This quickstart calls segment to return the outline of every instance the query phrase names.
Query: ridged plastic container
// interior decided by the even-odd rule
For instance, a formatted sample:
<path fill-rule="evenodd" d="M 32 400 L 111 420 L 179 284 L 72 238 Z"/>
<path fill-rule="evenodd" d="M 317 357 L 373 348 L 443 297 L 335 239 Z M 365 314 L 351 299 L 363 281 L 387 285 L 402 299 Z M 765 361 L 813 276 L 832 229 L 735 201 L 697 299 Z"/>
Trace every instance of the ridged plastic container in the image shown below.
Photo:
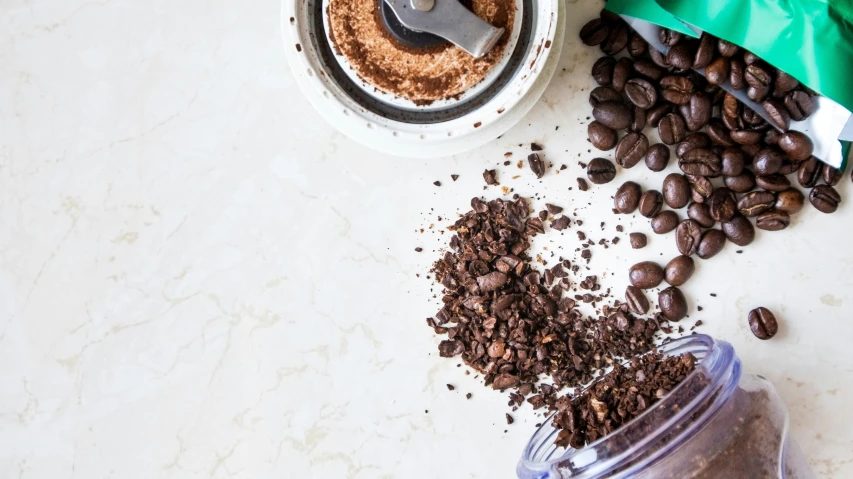
<path fill-rule="evenodd" d="M 559 479 L 628 478 L 657 479 L 810 478 L 814 477 L 795 442 L 789 436 L 788 413 L 771 383 L 760 376 L 742 373 L 741 363 L 730 344 L 704 335 L 692 335 L 666 344 L 658 349 L 665 355 L 679 355 L 690 352 L 699 360 L 695 371 L 658 403 L 614 433 L 578 450 L 558 448 L 553 444 L 557 434 L 549 418 L 530 440 L 517 467 L 517 476 L 522 479 Z"/>

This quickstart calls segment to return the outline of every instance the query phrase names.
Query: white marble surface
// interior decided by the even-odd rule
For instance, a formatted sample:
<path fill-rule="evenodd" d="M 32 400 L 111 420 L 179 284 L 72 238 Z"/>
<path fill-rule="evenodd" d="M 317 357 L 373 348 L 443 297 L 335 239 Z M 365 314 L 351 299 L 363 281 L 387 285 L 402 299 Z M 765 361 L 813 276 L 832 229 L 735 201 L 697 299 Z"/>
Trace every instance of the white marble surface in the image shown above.
<path fill-rule="evenodd" d="M 296 88 L 281 51 L 277 1 L 167 0 L 6 0 L 0 3 L 0 456 L 0 478 L 509 477 L 536 419 L 529 409 L 520 410 L 512 427 L 504 423 L 506 395 L 486 390 L 453 362 L 436 357 L 436 340 L 423 321 L 436 311 L 430 284 L 423 277 L 446 236 L 435 233 L 475 194 L 500 195 L 494 188 L 483 192 L 480 173 L 511 150 L 519 160 L 532 139 L 547 145 L 547 158 L 570 169 L 535 183 L 527 170 L 501 176 L 520 194 L 540 194 L 567 207 L 580 206 L 594 238 L 604 235 L 593 226 L 603 220 L 608 238 L 619 221 L 631 231 L 649 231 L 646 222 L 614 217 L 608 210 L 617 182 L 582 193 L 567 189 L 582 172 L 575 160 L 590 158 L 579 119 L 589 116 L 587 75 L 596 51 L 581 47 L 574 34 L 596 6 L 589 2 L 573 5 L 561 68 L 543 99 L 524 122 L 502 138 L 473 153 L 428 161 L 409 161 L 378 155 L 334 133 L 312 110 Z M 763 234 L 739 256 L 730 244 L 719 258 L 703 263 L 685 291 L 703 308 L 704 331 L 733 342 L 749 370 L 770 377 L 791 409 L 793 431 L 815 470 L 825 477 L 853 477 L 853 435 L 848 404 L 853 392 L 853 320 L 853 266 L 849 249 L 853 200 L 832 217 L 807 209 L 785 233 Z M 639 259 L 673 255 L 672 239 L 654 237 L 646 250 L 632 252 L 626 242 L 592 259 L 606 286 L 624 288 L 626 266 Z M 752 339 L 745 323 L 745 311 L 761 303 L 778 311 L 783 326 L 779 337 L 766 343 Z M 663 176 L 636 167 L 618 177 L 657 186 Z M 550 235 L 551 247 L 575 248 L 571 235 Z M 849 176 L 839 189 L 849 199 Z"/>

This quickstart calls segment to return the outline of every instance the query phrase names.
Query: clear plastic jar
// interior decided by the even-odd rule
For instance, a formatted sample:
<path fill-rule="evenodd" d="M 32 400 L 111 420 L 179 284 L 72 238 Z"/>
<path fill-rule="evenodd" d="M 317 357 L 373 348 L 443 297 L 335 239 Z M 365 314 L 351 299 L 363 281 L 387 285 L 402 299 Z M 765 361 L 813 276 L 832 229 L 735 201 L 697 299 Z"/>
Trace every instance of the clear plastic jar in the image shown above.
<path fill-rule="evenodd" d="M 518 477 L 522 479 L 550 479 L 635 478 L 654 479 L 813 478 L 813 474 L 795 442 L 789 437 L 788 412 L 769 381 L 760 376 L 741 373 L 741 363 L 730 344 L 704 335 L 693 335 L 670 342 L 658 349 L 665 355 L 679 355 L 690 352 L 699 360 L 695 371 L 664 398 L 617 431 L 579 450 L 558 448 L 553 444 L 557 434 L 549 418 L 530 440 L 517 467 Z"/>

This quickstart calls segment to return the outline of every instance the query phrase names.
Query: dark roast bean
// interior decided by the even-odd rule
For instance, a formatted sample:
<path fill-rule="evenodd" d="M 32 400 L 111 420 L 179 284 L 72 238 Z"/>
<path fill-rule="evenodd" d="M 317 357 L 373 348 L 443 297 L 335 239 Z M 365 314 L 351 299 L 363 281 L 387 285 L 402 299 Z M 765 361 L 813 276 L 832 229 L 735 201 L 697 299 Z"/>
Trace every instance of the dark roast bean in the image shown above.
<path fill-rule="evenodd" d="M 733 57 L 741 50 L 738 46 L 725 40 L 719 39 L 718 42 L 718 50 L 720 54 L 724 57 Z"/>
<path fill-rule="evenodd" d="M 626 129 L 631 125 L 633 118 L 633 111 L 627 106 L 621 103 L 607 101 L 609 102 L 602 102 L 593 108 L 593 117 L 606 126 L 615 130 L 622 130 Z"/>
<path fill-rule="evenodd" d="M 737 145 L 731 138 L 730 132 L 724 124 L 718 118 L 712 118 L 706 127 L 706 132 L 713 144 L 728 147 Z"/>
<path fill-rule="evenodd" d="M 591 144 L 598 150 L 607 151 L 612 149 L 616 146 L 617 140 L 617 135 L 616 131 L 605 126 L 601 123 L 597 121 L 593 121 L 588 126 L 588 138 Z"/>
<path fill-rule="evenodd" d="M 679 166 L 684 173 L 691 175 L 711 177 L 716 177 L 721 175 L 722 169 L 721 158 L 711 150 L 699 148 L 686 152 L 679 161 Z"/>
<path fill-rule="evenodd" d="M 619 59 L 614 67 L 612 85 L 611 85 L 616 91 L 621 92 L 623 91 L 629 78 L 630 78 L 633 67 L 633 61 L 629 58 L 625 57 Z"/>
<path fill-rule="evenodd" d="M 752 144 L 759 144 L 762 140 L 764 136 L 763 132 L 751 130 L 734 130 L 730 132 L 730 138 L 736 143 L 741 145 Z"/>
<path fill-rule="evenodd" d="M 630 236 L 630 244 L 633 249 L 640 249 L 644 248 L 647 244 L 647 236 L 643 233 L 630 233 L 629 238 Z"/>
<path fill-rule="evenodd" d="M 798 90 L 791 92 L 785 96 L 784 103 L 792 119 L 796 121 L 801 121 L 809 117 L 815 111 L 815 105 L 810 95 L 803 91 Z"/>
<path fill-rule="evenodd" d="M 642 289 L 648 289 L 657 287 L 663 280 L 664 276 L 664 272 L 661 266 L 656 263 L 649 261 L 638 263 L 632 266 L 629 271 L 629 280 L 632 286 Z"/>
<path fill-rule="evenodd" d="M 761 61 L 761 60 L 758 56 L 751 52 L 745 50 L 744 55 L 744 60 L 747 65 L 750 65 L 755 63 Z"/>
<path fill-rule="evenodd" d="M 748 324 L 754 336 L 761 340 L 766 340 L 775 336 L 778 331 L 778 323 L 773 313 L 763 307 L 759 307 L 749 312 L 748 317 Z"/>
<path fill-rule="evenodd" d="M 614 205 L 617 212 L 624 214 L 629 214 L 634 212 L 638 207 L 641 194 L 641 187 L 635 182 L 628 181 L 621 185 L 617 191 L 614 198 Z"/>
<path fill-rule="evenodd" d="M 654 81 L 660 80 L 664 73 L 663 69 L 652 61 L 641 59 L 634 62 L 633 67 L 635 72 L 644 77 Z"/>
<path fill-rule="evenodd" d="M 602 158 L 595 158 L 587 165 L 587 176 L 590 181 L 595 184 L 604 184 L 613 180 L 616 175 L 616 169 L 614 164 L 609 160 Z"/>
<path fill-rule="evenodd" d="M 608 55 L 615 55 L 621 51 L 627 46 L 629 35 L 629 28 L 623 21 L 611 26 L 611 30 L 608 36 L 600 46 L 602 52 Z"/>
<path fill-rule="evenodd" d="M 745 72 L 746 67 L 741 59 L 733 58 L 730 63 L 730 73 L 729 82 L 731 87 L 735 90 L 741 91 L 746 87 Z"/>
<path fill-rule="evenodd" d="M 661 210 L 664 201 L 661 193 L 656 190 L 648 190 L 642 194 L 638 205 L 640 214 L 645 217 L 651 218 L 657 215 Z"/>
<path fill-rule="evenodd" d="M 767 175 L 777 173 L 783 164 L 784 157 L 783 153 L 774 147 L 767 147 L 758 152 L 753 159 L 753 168 L 757 176 L 758 175 Z"/>
<path fill-rule="evenodd" d="M 641 289 L 634 286 L 628 286 L 626 290 L 625 297 L 626 303 L 628 307 L 634 314 L 641 315 L 648 313 L 650 306 L 649 301 Z"/>
<path fill-rule="evenodd" d="M 653 217 L 650 223 L 653 231 L 657 234 L 665 234 L 675 230 L 679 223 L 678 215 L 673 211 L 664 211 Z"/>
<path fill-rule="evenodd" d="M 672 173 L 667 175 L 663 182 L 662 193 L 665 201 L 667 205 L 674 209 L 679 209 L 685 207 L 690 200 L 691 195 L 689 182 L 685 176 L 677 173 Z"/>
<path fill-rule="evenodd" d="M 580 38 L 585 45 L 592 46 L 599 45 L 608 37 L 610 30 L 607 24 L 599 18 L 595 18 L 584 25 L 580 32 Z"/>
<path fill-rule="evenodd" d="M 654 128 L 658 128 L 660 122 L 663 117 L 673 111 L 672 105 L 667 103 L 661 103 L 648 110 L 647 123 Z"/>
<path fill-rule="evenodd" d="M 725 186 L 737 193 L 745 193 L 754 189 L 756 184 L 755 176 L 750 170 L 744 170 L 741 175 L 730 177 L 726 177 L 724 180 Z"/>
<path fill-rule="evenodd" d="M 684 119 L 676 113 L 669 113 L 662 118 L 658 126 L 659 135 L 662 141 L 668 145 L 673 145 L 683 140 L 686 135 L 686 127 Z"/>
<path fill-rule="evenodd" d="M 759 87 L 749 86 L 747 89 L 747 97 L 754 102 L 759 103 L 763 101 L 768 97 L 769 91 L 767 87 Z"/>
<path fill-rule="evenodd" d="M 822 175 L 824 183 L 831 186 L 835 186 L 839 183 L 843 176 L 843 172 L 835 168 L 828 164 L 824 164 L 822 171 Z"/>
<path fill-rule="evenodd" d="M 681 255 L 672 259 L 665 267 L 665 281 L 672 286 L 680 286 L 686 283 L 694 273 L 695 269 L 695 262 L 690 256 Z"/>
<path fill-rule="evenodd" d="M 747 66 L 745 70 L 745 80 L 747 84 L 753 87 L 768 90 L 772 81 L 772 76 L 769 68 L 764 62 L 758 62 Z"/>
<path fill-rule="evenodd" d="M 691 187 L 691 195 L 695 203 L 704 203 L 711 195 L 713 191 L 713 186 L 711 182 L 708 178 L 702 176 L 686 175 L 688 181 Z"/>
<path fill-rule="evenodd" d="M 672 47 L 667 54 L 667 62 L 673 66 L 681 70 L 688 70 L 693 68 L 694 58 L 696 50 L 696 46 L 694 43 L 684 41 Z"/>
<path fill-rule="evenodd" d="M 744 127 L 744 125 L 740 117 L 741 116 L 735 117 L 731 117 L 723 114 L 721 122 L 727 129 L 732 130 L 738 130 Z"/>
<path fill-rule="evenodd" d="M 660 42 L 666 45 L 671 47 L 676 45 L 684 38 L 682 33 L 677 32 L 666 28 L 660 28 L 659 33 L 659 38 Z"/>
<path fill-rule="evenodd" d="M 709 98 L 702 93 L 696 92 L 691 94 L 689 103 L 680 107 L 681 114 L 684 118 L 688 130 L 695 132 L 699 130 L 707 124 L 711 118 L 713 107 Z"/>
<path fill-rule="evenodd" d="M 674 104 L 683 105 L 689 103 L 690 99 L 690 95 L 694 92 L 695 88 L 693 83 L 687 78 L 679 76 L 667 76 L 660 79 L 661 95 L 664 99 Z"/>
<path fill-rule="evenodd" d="M 738 210 L 735 194 L 727 188 L 717 188 L 712 194 L 708 201 L 709 210 L 711 217 L 718 221 L 722 222 L 730 220 Z"/>
<path fill-rule="evenodd" d="M 594 107 L 598 105 L 600 102 L 611 101 L 621 102 L 622 98 L 618 91 L 606 86 L 598 86 L 591 92 L 589 100 L 590 105 Z"/>
<path fill-rule="evenodd" d="M 827 185 L 819 185 L 812 189 L 809 195 L 809 199 L 812 204 L 817 210 L 828 214 L 833 213 L 836 211 L 841 200 L 839 193 L 831 186 Z"/>
<path fill-rule="evenodd" d="M 646 153 L 649 147 L 649 143 L 647 137 L 641 133 L 632 132 L 622 138 L 617 145 L 615 155 L 616 163 L 625 168 L 631 168 L 637 164 Z"/>
<path fill-rule="evenodd" d="M 770 210 L 759 215 L 756 219 L 756 227 L 763 230 L 770 231 L 777 231 L 785 229 L 790 223 L 790 218 L 789 214 L 782 211 L 774 210 Z"/>
<path fill-rule="evenodd" d="M 776 192 L 783 191 L 791 186 L 790 180 L 785 176 L 778 173 L 770 175 L 763 175 L 755 177 L 757 186 L 766 190 Z"/>
<path fill-rule="evenodd" d="M 645 162 L 647 167 L 652 171 L 656 172 L 664 170 L 668 165 L 671 153 L 668 147 L 662 143 L 658 143 L 651 146 L 646 154 Z"/>
<path fill-rule="evenodd" d="M 703 227 L 708 228 L 713 227 L 716 221 L 711 217 L 709 209 L 707 205 L 694 202 L 690 204 L 687 210 L 687 216 Z"/>
<path fill-rule="evenodd" d="M 594 64 L 592 68 L 592 75 L 594 80 L 600 85 L 604 86 L 612 84 L 613 76 L 613 72 L 616 64 L 616 60 L 609 56 L 605 56 L 598 59 Z"/>
<path fill-rule="evenodd" d="M 771 210 L 774 206 L 776 202 L 776 196 L 774 193 L 767 191 L 753 191 L 740 198 L 737 205 L 739 210 L 742 215 L 749 217 L 757 216 L 762 213 Z"/>
<path fill-rule="evenodd" d="M 647 109 L 651 108 L 657 101 L 657 91 L 653 85 L 646 80 L 637 78 L 635 78 L 628 81 L 625 86 L 625 92 L 629 100 L 636 106 L 640 108 Z"/>
<path fill-rule="evenodd" d="M 795 188 L 790 188 L 777 194 L 775 206 L 775 210 L 783 211 L 791 215 L 798 213 L 804 206 L 805 198 L 802 192 Z"/>
<path fill-rule="evenodd" d="M 627 49 L 629 54 L 633 57 L 641 57 L 645 54 L 648 49 L 648 43 L 644 40 L 642 36 L 635 32 L 632 32 L 629 41 Z"/>
<path fill-rule="evenodd" d="M 632 123 L 629 128 L 630 131 L 635 132 L 642 132 L 643 129 L 645 129 L 647 122 L 647 114 L 646 110 L 635 106 L 634 111 L 634 115 Z"/>
<path fill-rule="evenodd" d="M 677 248 L 682 255 L 691 256 L 696 252 L 702 237 L 702 231 L 700 225 L 695 221 L 691 219 L 688 219 L 681 222 L 676 229 L 675 239 Z"/>
<path fill-rule="evenodd" d="M 762 104 L 767 115 L 775 126 L 783 130 L 787 130 L 790 122 L 790 115 L 787 109 L 783 103 L 774 99 L 769 99 Z"/>
<path fill-rule="evenodd" d="M 798 170 L 798 182 L 802 187 L 809 188 L 816 186 L 822 175 L 823 163 L 813 157 L 810 157 L 801 164 Z"/>
<path fill-rule="evenodd" d="M 734 95 L 727 93 L 725 96 L 723 104 L 722 113 L 724 116 L 735 117 L 739 117 L 741 113 L 741 104 Z"/>
<path fill-rule="evenodd" d="M 704 33 L 701 38 L 694 59 L 693 68 L 700 69 L 707 67 L 710 64 L 714 57 L 716 49 L 716 39 L 712 36 L 706 33 Z"/>
<path fill-rule="evenodd" d="M 741 118 L 744 124 L 744 127 L 750 129 L 757 130 L 769 128 L 769 126 L 760 114 L 750 108 L 745 106 L 742 111 Z"/>
<path fill-rule="evenodd" d="M 722 166 L 721 171 L 723 176 L 732 177 L 737 176 L 743 173 L 746 161 L 745 156 L 742 150 L 735 148 L 726 148 L 721 155 L 721 164 Z"/>
<path fill-rule="evenodd" d="M 663 69 L 669 69 L 672 67 L 668 63 L 664 54 L 659 51 L 655 48 L 650 48 L 648 52 L 652 62 Z"/>
<path fill-rule="evenodd" d="M 773 95 L 777 97 L 783 97 L 787 93 L 799 86 L 799 81 L 790 75 L 780 70 L 777 70 L 774 85 Z"/>
<path fill-rule="evenodd" d="M 719 253 L 724 247 L 727 239 L 725 234 L 721 230 L 711 229 L 704 233 L 696 251 L 696 255 L 703 259 L 708 259 Z"/>
<path fill-rule="evenodd" d="M 804 162 L 790 159 L 789 157 L 785 157 L 783 161 L 782 165 L 777 173 L 784 175 L 788 175 L 797 172 L 800 166 Z"/>
<path fill-rule="evenodd" d="M 734 216 L 729 221 L 721 223 L 721 228 L 727 239 L 738 246 L 746 246 L 753 242 L 755 235 L 755 229 L 751 222 L 745 217 L 739 214 Z"/>
<path fill-rule="evenodd" d="M 687 302 L 685 296 L 678 288 L 673 286 L 665 289 L 658 294 L 658 304 L 664 317 L 669 321 L 676 322 L 684 318 L 687 314 Z"/>
<path fill-rule="evenodd" d="M 705 74 L 708 82 L 714 85 L 722 85 L 729 80 L 730 70 L 731 64 L 729 58 L 723 57 L 719 57 L 706 67 Z"/>
<path fill-rule="evenodd" d="M 710 147 L 711 142 L 709 137 L 705 133 L 699 132 L 695 132 L 687 135 L 685 139 L 676 146 L 676 156 L 680 158 L 688 151 L 699 148 L 706 148 Z"/>

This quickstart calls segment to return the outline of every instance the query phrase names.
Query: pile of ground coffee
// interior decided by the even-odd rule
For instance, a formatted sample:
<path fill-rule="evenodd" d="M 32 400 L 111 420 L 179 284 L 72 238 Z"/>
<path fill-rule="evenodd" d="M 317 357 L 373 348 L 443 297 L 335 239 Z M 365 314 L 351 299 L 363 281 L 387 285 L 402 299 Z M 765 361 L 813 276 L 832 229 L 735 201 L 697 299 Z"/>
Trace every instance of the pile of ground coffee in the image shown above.
<path fill-rule="evenodd" d="M 329 36 L 337 53 L 344 55 L 350 64 L 361 78 L 382 91 L 422 104 L 457 96 L 483 80 L 500 59 L 509 40 L 515 14 L 515 2 L 511 0 L 472 0 L 468 6 L 477 15 L 493 26 L 506 29 L 506 33 L 489 53 L 478 59 L 449 43 L 429 48 L 416 49 L 405 46 L 388 33 L 383 25 L 379 10 L 381 1 L 373 0 L 330 0 L 327 12 L 329 20 Z"/>

